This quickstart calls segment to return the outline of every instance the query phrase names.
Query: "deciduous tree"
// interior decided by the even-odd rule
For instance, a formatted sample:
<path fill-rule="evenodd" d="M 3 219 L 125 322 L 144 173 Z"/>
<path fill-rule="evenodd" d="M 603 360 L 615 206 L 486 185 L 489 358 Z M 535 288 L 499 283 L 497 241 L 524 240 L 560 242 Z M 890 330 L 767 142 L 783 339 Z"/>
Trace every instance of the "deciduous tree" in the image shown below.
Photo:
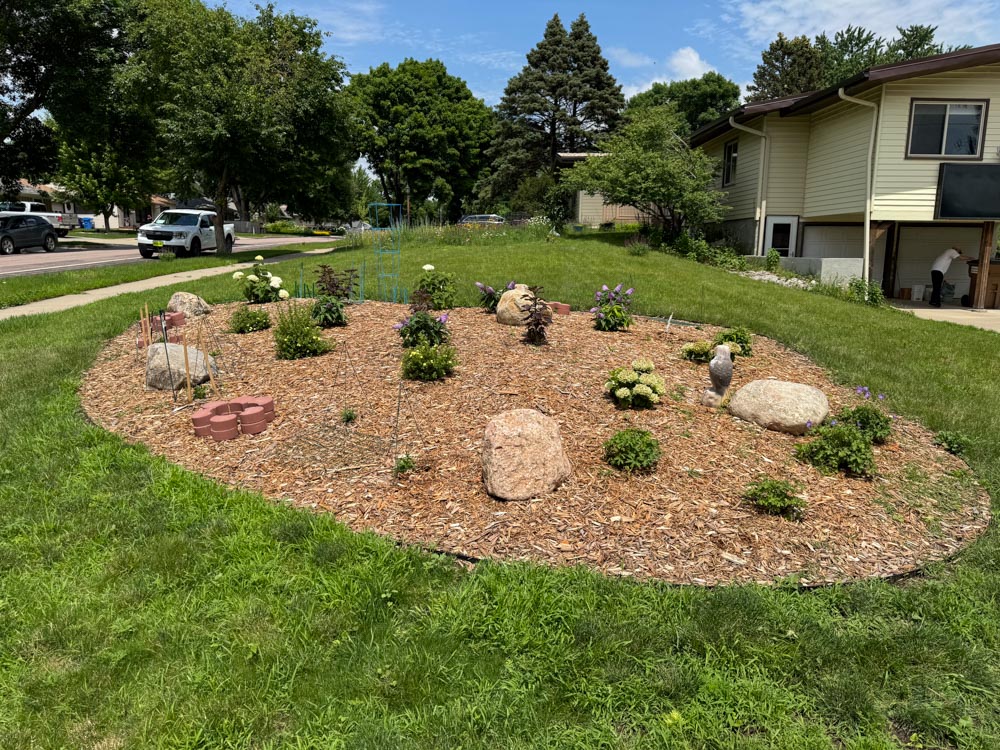
<path fill-rule="evenodd" d="M 656 82 L 647 90 L 635 95 L 628 101 L 627 112 L 633 112 L 639 109 L 655 106 L 672 105 L 684 118 L 690 131 L 694 131 L 700 127 L 717 119 L 739 106 L 739 86 L 715 71 L 709 71 L 699 78 L 666 82 Z"/>

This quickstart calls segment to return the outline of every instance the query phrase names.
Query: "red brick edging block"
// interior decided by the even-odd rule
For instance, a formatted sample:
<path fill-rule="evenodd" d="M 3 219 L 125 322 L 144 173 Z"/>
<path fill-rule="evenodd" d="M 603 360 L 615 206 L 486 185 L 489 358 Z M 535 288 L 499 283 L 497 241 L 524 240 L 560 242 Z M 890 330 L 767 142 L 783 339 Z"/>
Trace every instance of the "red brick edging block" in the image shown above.
<path fill-rule="evenodd" d="M 209 401 L 192 414 L 192 425 L 196 435 L 202 437 L 210 437 L 217 441 L 235 439 L 241 434 L 261 434 L 273 420 L 275 415 L 273 398 L 269 396 L 253 397 L 245 396 L 226 401 Z"/>

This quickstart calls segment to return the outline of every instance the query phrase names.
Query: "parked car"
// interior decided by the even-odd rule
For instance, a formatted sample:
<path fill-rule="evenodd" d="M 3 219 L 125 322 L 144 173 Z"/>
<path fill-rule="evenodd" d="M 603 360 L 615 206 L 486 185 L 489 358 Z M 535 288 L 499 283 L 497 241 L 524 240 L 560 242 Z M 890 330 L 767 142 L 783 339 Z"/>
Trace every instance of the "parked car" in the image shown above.
<path fill-rule="evenodd" d="M 19 253 L 22 249 L 34 247 L 41 247 L 47 252 L 53 252 L 56 248 L 58 242 L 55 230 L 52 225 L 42 217 L 30 215 L 13 215 L 0 216 L 0 255 L 8 255 Z"/>
<path fill-rule="evenodd" d="M 480 214 L 476 215 L 468 215 L 461 217 L 458 225 L 467 226 L 501 225 L 506 223 L 504 217 L 494 214 Z"/>
<path fill-rule="evenodd" d="M 173 209 L 160 213 L 153 222 L 141 226 L 138 230 L 137 240 L 140 254 L 143 258 L 151 258 L 157 253 L 167 251 L 175 253 L 177 256 L 196 255 L 204 250 L 217 249 L 214 225 L 215 212 L 211 211 L 184 209 Z M 231 251 L 235 240 L 234 224 L 228 222 L 224 227 L 224 243 L 227 251 Z"/>
<path fill-rule="evenodd" d="M 75 214 L 52 212 L 42 203 L 30 201 L 18 201 L 14 202 L 0 202 L 0 216 L 29 213 L 36 216 L 41 216 L 52 226 L 59 237 L 66 237 L 70 229 L 77 227 L 78 220 Z"/>
<path fill-rule="evenodd" d="M 372 229 L 372 225 L 366 221 L 356 220 L 342 225 L 338 229 L 346 234 L 361 233 Z"/>

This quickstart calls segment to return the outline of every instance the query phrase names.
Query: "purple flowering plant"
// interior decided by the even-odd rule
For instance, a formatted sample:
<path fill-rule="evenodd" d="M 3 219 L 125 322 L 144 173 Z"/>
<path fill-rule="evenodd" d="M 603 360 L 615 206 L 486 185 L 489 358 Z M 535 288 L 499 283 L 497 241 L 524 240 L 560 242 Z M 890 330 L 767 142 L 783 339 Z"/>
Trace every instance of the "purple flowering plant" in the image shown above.
<path fill-rule="evenodd" d="M 499 288 L 495 288 L 477 281 L 475 284 L 480 293 L 480 304 L 483 310 L 492 313 L 496 312 L 499 301 L 504 292 L 515 289 L 516 283 L 512 279 L 505 287 Z"/>
<path fill-rule="evenodd" d="M 632 319 L 629 309 L 634 291 L 634 287 L 623 291 L 624 284 L 620 283 L 613 288 L 603 285 L 595 294 L 595 305 L 590 311 L 594 316 L 594 325 L 597 330 L 606 331 L 614 331 L 625 330 L 631 325 Z"/>
<path fill-rule="evenodd" d="M 450 333 L 447 329 L 448 314 L 444 313 L 435 317 L 424 311 L 417 311 L 392 327 L 399 332 L 404 348 L 411 348 L 425 344 L 432 346 L 447 343 L 450 338 Z"/>

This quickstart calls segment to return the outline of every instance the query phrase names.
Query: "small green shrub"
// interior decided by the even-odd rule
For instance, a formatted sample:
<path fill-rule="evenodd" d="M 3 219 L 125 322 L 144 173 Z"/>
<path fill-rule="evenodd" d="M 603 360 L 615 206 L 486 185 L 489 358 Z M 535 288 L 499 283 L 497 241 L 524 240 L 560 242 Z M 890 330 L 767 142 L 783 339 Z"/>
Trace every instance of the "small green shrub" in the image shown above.
<path fill-rule="evenodd" d="M 635 235 L 625 239 L 624 246 L 629 255 L 639 257 L 646 255 L 651 247 L 646 238 L 639 235 Z"/>
<path fill-rule="evenodd" d="M 445 326 L 448 318 L 446 313 L 436 317 L 431 316 L 428 312 L 419 311 L 394 326 L 399 332 L 404 348 L 411 348 L 424 344 L 434 346 L 447 343 L 450 337 L 450 333 Z"/>
<path fill-rule="evenodd" d="M 769 479 L 765 479 L 749 484 L 744 493 L 743 498 L 752 503 L 763 512 L 774 515 L 779 515 L 793 519 L 800 519 L 806 504 L 804 500 L 796 495 L 795 489 L 788 481 Z"/>
<path fill-rule="evenodd" d="M 333 346 L 322 338 L 321 329 L 314 323 L 309 306 L 298 304 L 290 304 L 278 312 L 278 320 L 274 330 L 274 336 L 277 358 L 283 360 L 291 360 L 321 355 L 332 350 Z"/>
<path fill-rule="evenodd" d="M 772 248 L 767 251 L 765 265 L 766 270 L 772 273 L 776 272 L 780 268 L 781 262 L 781 256 L 778 250 Z"/>
<path fill-rule="evenodd" d="M 835 473 L 842 470 L 848 475 L 869 478 L 875 473 L 875 463 L 871 443 L 854 424 L 842 424 L 835 420 L 812 431 L 813 439 L 796 447 L 795 454 L 799 460 L 811 464 L 824 473 Z"/>
<path fill-rule="evenodd" d="M 745 256 L 730 248 L 713 246 L 702 238 L 695 238 L 682 233 L 674 242 L 673 247 L 674 251 L 700 263 L 734 271 L 745 271 L 749 267 Z"/>
<path fill-rule="evenodd" d="M 341 411 L 340 418 L 341 423 L 347 425 L 351 424 L 357 420 L 357 414 L 355 410 L 350 408 L 345 408 Z"/>
<path fill-rule="evenodd" d="M 230 330 L 236 334 L 245 334 L 265 330 L 271 328 L 271 321 L 268 312 L 264 310 L 253 309 L 245 306 L 241 306 L 233 314 L 230 319 Z"/>
<path fill-rule="evenodd" d="M 424 272 L 418 281 L 417 290 L 426 294 L 429 302 L 429 310 L 444 310 L 454 307 L 457 297 L 457 289 L 455 279 L 455 274 L 451 273 L 436 271 L 433 266 L 424 266 Z"/>
<path fill-rule="evenodd" d="M 714 356 L 717 344 L 713 341 L 704 340 L 706 341 L 693 342 L 683 345 L 681 349 L 681 356 L 690 361 L 698 363 L 708 363 Z M 735 360 L 736 356 L 743 352 L 739 344 L 735 342 L 728 342 L 731 359 Z"/>
<path fill-rule="evenodd" d="M 656 405 L 665 393 L 665 385 L 663 379 L 654 373 L 654 365 L 650 360 L 639 359 L 632 362 L 631 368 L 622 367 L 613 369 L 604 385 L 605 390 L 618 406 L 629 408 L 650 408 Z"/>
<path fill-rule="evenodd" d="M 634 291 L 633 287 L 622 291 L 624 284 L 620 283 L 612 289 L 605 285 L 595 293 L 595 300 L 596 304 L 590 311 L 594 316 L 594 325 L 597 330 L 613 332 L 614 331 L 625 330 L 631 325 L 632 317 L 629 311 Z"/>
<path fill-rule="evenodd" d="M 963 433 L 956 431 L 939 431 L 934 440 L 935 444 L 943 448 L 950 453 L 960 456 L 964 456 L 972 444 L 972 440 Z"/>
<path fill-rule="evenodd" d="M 660 459 L 662 452 L 658 442 L 649 431 L 633 428 L 629 428 L 618 432 L 603 444 L 605 460 L 614 468 L 625 471 L 648 471 L 654 468 Z"/>
<path fill-rule="evenodd" d="M 393 476 L 396 477 L 413 470 L 415 467 L 415 461 L 409 454 L 405 454 L 398 457 L 393 468 Z"/>
<path fill-rule="evenodd" d="M 287 220 L 280 220 L 264 224 L 263 228 L 266 233 L 287 234 L 302 234 L 305 230 L 291 221 Z"/>
<path fill-rule="evenodd" d="M 725 344 L 730 345 L 731 353 L 748 357 L 752 356 L 752 335 L 747 328 L 741 326 L 719 332 L 712 340 L 713 350 L 714 357 L 714 346 Z M 737 347 L 731 345 L 735 343 Z"/>
<path fill-rule="evenodd" d="M 850 301 L 876 307 L 883 306 L 885 303 L 884 293 L 879 283 L 872 281 L 866 282 L 861 278 L 853 278 L 849 283 L 847 289 L 847 294 Z"/>
<path fill-rule="evenodd" d="M 869 442 L 877 445 L 884 444 L 891 435 L 892 419 L 879 408 L 872 404 L 862 404 L 856 407 L 842 409 L 837 416 L 838 423 L 854 425 Z"/>
<path fill-rule="evenodd" d="M 194 386 L 192 392 L 193 398 L 196 400 L 206 399 L 209 395 L 209 388 L 203 384 Z"/>
<path fill-rule="evenodd" d="M 312 319 L 322 328 L 341 327 L 347 325 L 348 320 L 343 302 L 339 298 L 330 296 L 324 296 L 317 299 L 312 308 Z"/>
<path fill-rule="evenodd" d="M 444 345 L 433 346 L 426 343 L 422 343 L 406 351 L 403 356 L 402 369 L 403 377 L 410 380 L 431 381 L 441 380 L 452 374 L 457 363 L 457 358 L 454 348 Z"/>

